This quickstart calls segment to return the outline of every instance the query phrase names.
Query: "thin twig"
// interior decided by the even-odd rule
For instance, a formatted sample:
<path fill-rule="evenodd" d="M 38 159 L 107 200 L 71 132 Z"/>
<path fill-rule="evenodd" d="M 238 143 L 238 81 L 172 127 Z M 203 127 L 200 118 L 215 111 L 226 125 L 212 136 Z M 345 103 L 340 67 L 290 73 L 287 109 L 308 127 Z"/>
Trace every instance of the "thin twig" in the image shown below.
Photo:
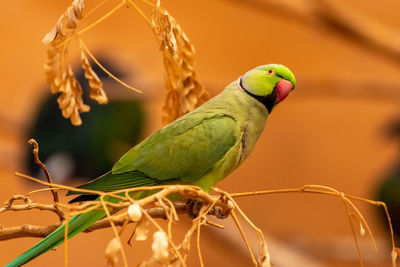
<path fill-rule="evenodd" d="M 38 151 L 39 153 L 39 146 L 36 140 L 34 139 L 30 139 L 28 142 L 34 147 L 33 152 L 35 163 L 39 165 L 45 175 L 46 179 L 48 183 L 52 184 L 52 180 L 50 175 L 46 167 L 41 161 L 39 158 Z M 59 202 L 59 198 L 57 193 L 55 190 L 51 190 L 53 197 L 54 202 L 55 204 Z M 52 188 L 52 186 L 48 186 L 51 188 Z"/>
<path fill-rule="evenodd" d="M 335 189 L 326 186 L 314 185 L 308 185 L 295 189 L 274 190 L 253 192 L 235 194 L 231 194 L 216 188 L 212 189 L 220 195 L 217 197 L 213 197 L 198 187 L 185 185 L 171 185 L 149 186 L 119 190 L 111 192 L 103 192 L 84 189 L 77 189 L 62 185 L 52 184 L 32 177 L 17 173 L 17 175 L 34 181 L 46 186 L 51 186 L 56 190 L 62 189 L 71 190 L 82 193 L 99 195 L 100 201 L 91 201 L 78 205 L 59 204 L 68 210 L 67 216 L 69 217 L 81 214 L 93 210 L 104 210 L 107 215 L 104 219 L 98 221 L 85 231 L 89 232 L 106 227 L 112 227 L 117 239 L 121 231 L 117 231 L 116 226 L 126 226 L 130 221 L 127 211 L 123 210 L 134 202 L 141 207 L 148 205 L 157 205 L 161 207 L 142 209 L 143 214 L 159 231 L 165 231 L 153 218 L 163 218 L 168 220 L 168 241 L 175 256 L 171 261 L 179 260 L 182 266 L 186 266 L 185 260 L 190 249 L 190 238 L 197 229 L 197 240 L 200 240 L 199 228 L 202 224 L 211 225 L 221 228 L 223 227 L 208 221 L 205 216 L 210 214 L 224 219 L 224 211 L 228 211 L 234 220 L 250 252 L 254 265 L 270 266 L 270 258 L 267 246 L 262 231 L 252 222 L 238 205 L 232 196 L 237 197 L 248 195 L 254 195 L 278 193 L 311 193 L 338 196 L 345 202 L 346 208 L 350 207 L 354 209 L 356 219 L 367 228 L 372 240 L 373 236 L 366 221 L 359 210 L 349 199 L 353 199 L 385 207 L 381 202 L 376 202 L 345 194 Z M 181 243 L 177 245 L 172 241 L 172 232 L 171 228 L 172 222 L 178 219 L 177 214 L 188 212 L 186 203 L 172 203 L 167 197 L 172 194 L 179 194 L 187 198 L 201 199 L 204 203 L 198 215 L 193 221 L 192 226 Z M 259 256 L 257 261 L 233 208 L 237 209 L 240 214 L 245 220 L 256 232 L 259 242 Z M 0 211 L 4 211 L 11 207 L 22 210 L 29 209 L 29 205 L 34 206 L 32 201 L 27 196 L 16 195 L 5 203 L 4 207 Z M 156 193 L 137 200 L 133 199 L 129 196 L 138 191 L 151 191 Z M 25 201 L 24 207 L 20 208 L 12 203 L 17 200 Z M 119 203 L 105 202 L 104 197 L 116 199 Z M 200 264 L 204 264 L 200 249 L 198 245 L 197 250 L 200 260 Z M 21 231 L 21 236 L 28 236 L 26 229 L 30 227 L 25 227 L 25 232 Z M 2 230 L 10 230 L 2 228 L 0 232 L 0 240 L 2 237 Z M 117 210 L 121 210 L 118 214 L 110 215 Z M 31 236 L 39 236 L 35 227 L 37 232 Z M 49 228 L 42 228 L 50 232 Z M 123 249 L 120 254 L 125 255 Z M 44 206 L 50 210 L 55 209 Z M 394 246 L 393 251 L 398 252 Z M 184 255 L 180 254 L 182 248 Z M 51 227 L 56 228 L 59 224 Z"/>
<path fill-rule="evenodd" d="M 368 224 L 358 209 L 349 199 L 352 199 L 365 202 L 371 204 L 379 206 L 383 206 L 385 210 L 386 204 L 382 205 L 381 202 L 374 201 L 359 197 L 346 194 L 327 186 L 315 185 L 305 185 L 301 187 L 293 189 L 270 190 L 251 192 L 237 193 L 229 194 L 232 198 L 255 195 L 273 194 L 282 193 L 310 193 L 334 196 L 342 198 L 342 194 L 345 199 L 350 206 L 354 209 L 364 225 L 366 226 L 369 235 L 373 244 L 375 250 L 377 251 L 377 247 L 372 233 Z M 392 227 L 390 217 L 387 211 L 386 215 L 388 219 L 388 222 L 391 233 L 392 245 L 393 249 L 395 247 L 394 242 L 393 228 Z M 317 190 L 312 188 L 320 188 L 325 190 Z M 328 189 L 330 191 L 324 191 Z"/>
<path fill-rule="evenodd" d="M 82 17 L 82 21 L 86 18 L 93 14 L 93 13 L 101 7 L 110 0 L 103 0 L 99 3 L 85 14 L 84 17 L 83 19 Z"/>
<path fill-rule="evenodd" d="M 64 238 L 64 266 L 67 267 L 68 265 L 68 239 L 69 231 L 68 233 L 69 227 L 69 216 L 67 215 L 65 223 Z"/>
<path fill-rule="evenodd" d="M 150 19 L 146 16 L 142 10 L 131 0 L 127 0 L 128 5 L 134 8 L 135 10 L 150 27 L 153 28 L 153 26 Z"/>
<path fill-rule="evenodd" d="M 197 241 L 196 239 L 197 247 L 198 254 L 200 265 L 202 267 L 204 267 L 204 263 L 202 257 L 200 245 L 200 232 L 201 224 L 201 220 L 200 220 L 197 225 Z"/>
<path fill-rule="evenodd" d="M 79 38 L 79 41 L 82 48 L 97 65 L 106 73 L 113 79 L 127 88 L 139 93 L 143 93 L 142 91 L 131 86 L 122 81 L 110 72 L 99 62 L 89 50 L 81 38 Z"/>
<path fill-rule="evenodd" d="M 235 212 L 233 211 L 235 210 L 230 210 L 230 214 L 234 221 L 244 241 L 246 246 L 248 249 L 251 256 L 251 258 L 253 262 L 253 264 L 257 267 L 257 262 L 251 248 L 248 240 L 237 217 Z"/>
<path fill-rule="evenodd" d="M 344 205 L 346 213 L 346 214 L 348 218 L 352 233 L 353 237 L 355 243 L 358 256 L 360 264 L 361 267 L 365 266 L 364 265 L 363 260 L 359 246 L 359 245 L 356 233 L 355 234 L 354 226 L 351 219 L 351 214 L 349 211 L 348 204 L 344 197 L 344 194 L 342 194 L 342 198 Z"/>
<path fill-rule="evenodd" d="M 0 228 L 0 241 L 24 237 L 31 237 L 44 238 L 61 225 L 61 223 L 57 223 L 52 225 L 46 226 L 41 226 L 26 224 L 18 226 L 10 227 L 4 227 Z M 49 205 L 37 203 L 31 203 L 33 204 L 19 205 L 14 205 L 9 209 L 0 208 L 0 213 L 2 212 L 11 210 L 16 211 L 29 210 L 37 208 L 38 209 L 51 211 L 56 213 L 59 211 L 55 209 L 53 205 Z M 96 222 L 90 226 L 82 232 L 89 233 L 101 229 L 107 228 L 111 227 L 110 220 L 109 218 L 105 218 Z M 150 208 L 145 210 L 146 213 L 153 218 L 158 218 L 165 219 L 166 217 L 165 210 L 162 208 Z M 187 213 L 187 207 L 185 203 L 174 203 L 174 206 L 178 214 L 183 214 Z M 115 218 L 112 215 L 112 220 L 116 226 L 122 226 L 125 222 L 132 223 L 134 222 L 127 220 L 127 218 Z M 85 209 L 83 214 L 94 209 Z M 71 217 L 78 214 L 70 213 Z"/>
<path fill-rule="evenodd" d="M 71 37 L 67 38 L 59 44 L 58 43 L 57 48 L 64 46 L 66 44 L 77 37 L 81 35 L 106 19 L 114 13 L 119 9 L 125 5 L 125 1 L 123 1 L 121 2 L 108 12 L 102 17 L 78 32 L 78 33 L 73 34 Z"/>
<path fill-rule="evenodd" d="M 119 243 L 122 244 L 118 231 L 115 225 L 111 219 L 111 215 L 107 206 L 104 200 L 104 196 L 100 196 L 100 201 L 103 207 L 107 217 L 105 217 L 109 219 L 111 227 L 112 227 L 115 237 L 118 241 Z M 121 249 L 120 251 L 123 259 L 124 265 L 126 267 L 128 266 L 128 264 L 124 250 L 122 246 L 123 245 L 121 245 Z"/>

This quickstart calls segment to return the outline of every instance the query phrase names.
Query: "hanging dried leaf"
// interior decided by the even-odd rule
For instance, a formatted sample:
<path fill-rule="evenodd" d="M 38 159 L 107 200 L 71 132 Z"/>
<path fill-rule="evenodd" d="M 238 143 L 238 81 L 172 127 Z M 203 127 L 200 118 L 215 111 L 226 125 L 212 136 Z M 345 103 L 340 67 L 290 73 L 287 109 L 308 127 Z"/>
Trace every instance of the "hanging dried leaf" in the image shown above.
<path fill-rule="evenodd" d="M 71 67 L 68 61 L 68 52 L 70 40 L 74 36 L 78 21 L 84 17 L 82 13 L 84 6 L 85 0 L 75 0 L 65 13 L 61 16 L 56 24 L 44 38 L 43 41 L 47 48 L 47 52 L 45 64 L 45 71 L 46 81 L 50 84 L 52 93 L 61 93 L 58 99 L 59 106 L 64 117 L 70 118 L 72 125 L 81 125 L 82 121 L 80 117 L 80 113 L 90 111 L 89 107 L 83 103 L 82 96 L 82 90 L 72 71 Z M 88 59 L 84 51 L 81 46 L 81 64 L 90 87 L 90 97 L 101 104 L 107 103 L 108 99 L 102 87 L 102 82 L 91 67 Z"/>
<path fill-rule="evenodd" d="M 82 98 L 82 89 L 79 83 L 76 79 L 70 66 L 65 74 L 64 72 L 62 79 L 58 80 L 59 82 L 58 86 L 51 89 L 55 92 L 61 93 L 58 99 L 57 99 L 59 106 L 62 111 L 62 115 L 66 118 L 70 118 L 72 125 L 80 125 L 82 122 L 79 113 L 82 112 L 88 112 L 90 109 L 90 107 L 84 104 Z"/>
<path fill-rule="evenodd" d="M 166 100 L 163 109 L 163 123 L 168 123 L 189 112 L 209 99 L 210 95 L 198 81 L 194 69 L 194 48 L 190 41 L 175 20 L 166 10 L 161 7 L 160 1 L 156 1 L 154 4 L 152 19 L 152 23 L 154 31 L 160 43 L 160 49 L 163 53 L 165 70 L 167 75 L 166 80 Z"/>
<path fill-rule="evenodd" d="M 108 103 L 108 99 L 102 87 L 102 83 L 92 68 L 87 57 L 86 56 L 83 50 L 81 52 L 81 64 L 84 71 L 84 74 L 87 79 L 89 83 L 90 91 L 90 97 L 95 100 L 100 104 L 104 104 Z"/>
<path fill-rule="evenodd" d="M 47 49 L 45 65 L 45 71 L 46 81 L 50 84 L 52 93 L 61 93 L 58 99 L 59 106 L 65 118 L 70 118 L 72 125 L 81 125 L 80 112 L 86 112 L 90 110 L 89 106 L 84 104 L 82 98 L 82 88 L 76 79 L 71 67 L 68 62 L 68 43 L 63 44 L 69 37 L 73 35 L 78 21 L 83 17 L 82 13 L 84 6 L 84 0 L 75 0 L 65 13 L 61 16 L 56 24 L 44 38 L 43 42 L 47 45 Z"/>

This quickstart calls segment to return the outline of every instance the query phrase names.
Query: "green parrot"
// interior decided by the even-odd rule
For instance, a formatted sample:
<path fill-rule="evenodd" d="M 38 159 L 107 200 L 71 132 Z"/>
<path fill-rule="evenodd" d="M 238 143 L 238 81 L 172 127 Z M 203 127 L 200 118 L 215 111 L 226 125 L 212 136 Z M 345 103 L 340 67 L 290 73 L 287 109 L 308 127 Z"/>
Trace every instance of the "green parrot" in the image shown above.
<path fill-rule="evenodd" d="M 286 66 L 275 64 L 260 66 L 246 73 L 238 79 L 227 86 L 221 93 L 191 112 L 165 126 L 147 138 L 124 154 L 108 173 L 79 187 L 82 188 L 107 192 L 127 188 L 165 184 L 179 184 L 196 185 L 209 192 L 211 187 L 224 178 L 239 166 L 251 152 L 262 132 L 268 116 L 277 104 L 284 100 L 296 85 L 295 77 Z M 65 225 L 62 225 L 41 241 L 14 260 L 6 265 L 7 267 L 20 266 L 61 244 L 64 240 Z M 83 231 L 92 224 L 105 216 L 105 211 L 91 211 L 74 217 L 69 220 L 68 233 L 69 238 Z M 97 198 L 95 195 L 80 195 L 71 202 Z"/>

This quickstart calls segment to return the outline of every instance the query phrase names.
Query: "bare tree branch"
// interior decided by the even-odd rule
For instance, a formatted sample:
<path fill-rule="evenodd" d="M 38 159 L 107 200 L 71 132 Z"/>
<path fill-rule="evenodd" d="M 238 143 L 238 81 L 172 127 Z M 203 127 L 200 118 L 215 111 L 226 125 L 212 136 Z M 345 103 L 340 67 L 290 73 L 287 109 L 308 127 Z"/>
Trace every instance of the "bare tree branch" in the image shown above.
<path fill-rule="evenodd" d="M 18 226 L 3 228 L 0 229 L 0 241 L 19 238 L 24 237 L 33 237 L 44 238 L 56 229 L 61 225 L 59 222 L 58 224 L 47 226 L 39 226 L 26 224 Z"/>
<path fill-rule="evenodd" d="M 24 237 L 33 237 L 44 238 L 56 229 L 62 224 L 60 223 L 47 226 L 41 226 L 26 224 L 18 226 L 0 228 L 0 241 Z M 15 211 L 28 210 L 38 208 L 38 209 L 51 211 L 56 213 L 60 212 L 56 209 L 54 209 L 53 205 L 48 205 L 36 203 L 31 204 L 10 206 L 8 209 L 4 207 L 0 209 L 0 213 L 6 211 Z M 89 233 L 97 230 L 111 227 L 109 218 L 105 218 L 98 221 L 85 230 L 84 232 Z M 164 209 L 160 207 L 150 208 L 145 211 L 153 218 L 159 218 L 166 219 L 166 213 Z M 187 213 L 188 206 L 184 203 L 175 203 L 174 205 L 177 212 L 181 214 L 183 213 Z M 125 217 L 119 217 L 118 219 L 112 220 L 116 226 L 121 226 L 125 223 L 134 223 L 130 221 Z"/>
<path fill-rule="evenodd" d="M 4 203 L 3 207 L 0 208 L 0 213 L 2 213 L 6 211 L 13 211 L 30 210 L 34 209 L 45 210 L 53 212 L 60 218 L 60 221 L 63 221 L 65 217 L 64 213 L 58 206 L 49 204 L 44 204 L 33 202 L 29 197 L 22 195 L 13 195 L 11 198 Z M 22 200 L 26 203 L 24 204 L 12 204 L 17 200 Z"/>
<path fill-rule="evenodd" d="M 61 225 L 61 223 L 57 223 L 49 226 L 40 226 L 27 224 L 11 227 L 0 227 L 0 241 L 24 237 L 36 237 L 41 238 L 45 237 Z M 0 209 L 0 213 L 8 211 L 19 211 L 36 209 L 53 212 L 61 219 L 66 217 L 63 211 L 50 204 L 44 204 L 33 202 L 29 197 L 22 195 L 15 195 L 8 199 Z M 129 218 L 125 212 L 124 213 L 100 220 L 95 223 L 85 230 L 84 232 L 88 233 L 97 230 L 111 227 L 111 220 L 115 226 L 122 226 L 127 223 L 133 223 Z M 181 214 L 187 213 L 190 216 L 196 216 L 196 208 L 188 202 L 189 203 L 177 202 L 172 204 L 176 213 Z M 154 208 L 149 208 L 144 210 L 147 214 L 153 218 L 160 218 L 168 220 L 167 209 L 163 207 L 156 207 Z M 207 213 L 221 219 L 226 218 L 224 208 L 219 206 L 216 206 Z M 64 206 L 71 206 L 69 210 L 75 211 L 84 210 L 91 206 L 96 205 L 100 202 L 96 201 L 91 201 L 78 206 L 66 205 Z M 110 208 L 120 209 L 128 206 L 129 204 L 125 203 L 115 204 L 110 202 Z M 14 204 L 12 203 L 17 200 L 22 200 L 27 204 Z M 208 224 L 210 225 L 221 228 L 221 226 L 211 222 Z M 196 195 L 196 193 L 186 193 L 189 194 Z M 155 200 L 159 198 L 152 198 Z"/>

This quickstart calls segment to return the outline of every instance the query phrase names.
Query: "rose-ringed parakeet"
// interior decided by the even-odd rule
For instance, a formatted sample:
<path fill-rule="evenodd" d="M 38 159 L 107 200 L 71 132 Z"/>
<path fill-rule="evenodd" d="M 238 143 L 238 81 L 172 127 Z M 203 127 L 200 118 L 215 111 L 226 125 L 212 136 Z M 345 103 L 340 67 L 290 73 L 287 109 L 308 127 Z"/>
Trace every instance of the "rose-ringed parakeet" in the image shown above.
<path fill-rule="evenodd" d="M 80 187 L 80 188 L 104 191 L 110 191 L 127 188 L 165 184 L 181 184 L 196 185 L 208 192 L 212 186 L 229 174 L 240 165 L 252 150 L 263 130 L 268 116 L 276 105 L 286 98 L 296 84 L 295 78 L 291 71 L 285 66 L 276 64 L 258 66 L 230 84 L 218 95 L 191 112 L 165 126 L 131 149 L 115 164 L 110 172 Z M 19 266 L 26 263 L 43 253 L 61 244 L 64 240 L 64 224 L 48 236 L 6 266 Z M 68 231 L 68 237 L 74 236 L 105 216 L 105 211 L 91 211 L 74 217 L 69 220 Z M 92 199 L 97 196 L 81 195 L 76 200 Z"/>

